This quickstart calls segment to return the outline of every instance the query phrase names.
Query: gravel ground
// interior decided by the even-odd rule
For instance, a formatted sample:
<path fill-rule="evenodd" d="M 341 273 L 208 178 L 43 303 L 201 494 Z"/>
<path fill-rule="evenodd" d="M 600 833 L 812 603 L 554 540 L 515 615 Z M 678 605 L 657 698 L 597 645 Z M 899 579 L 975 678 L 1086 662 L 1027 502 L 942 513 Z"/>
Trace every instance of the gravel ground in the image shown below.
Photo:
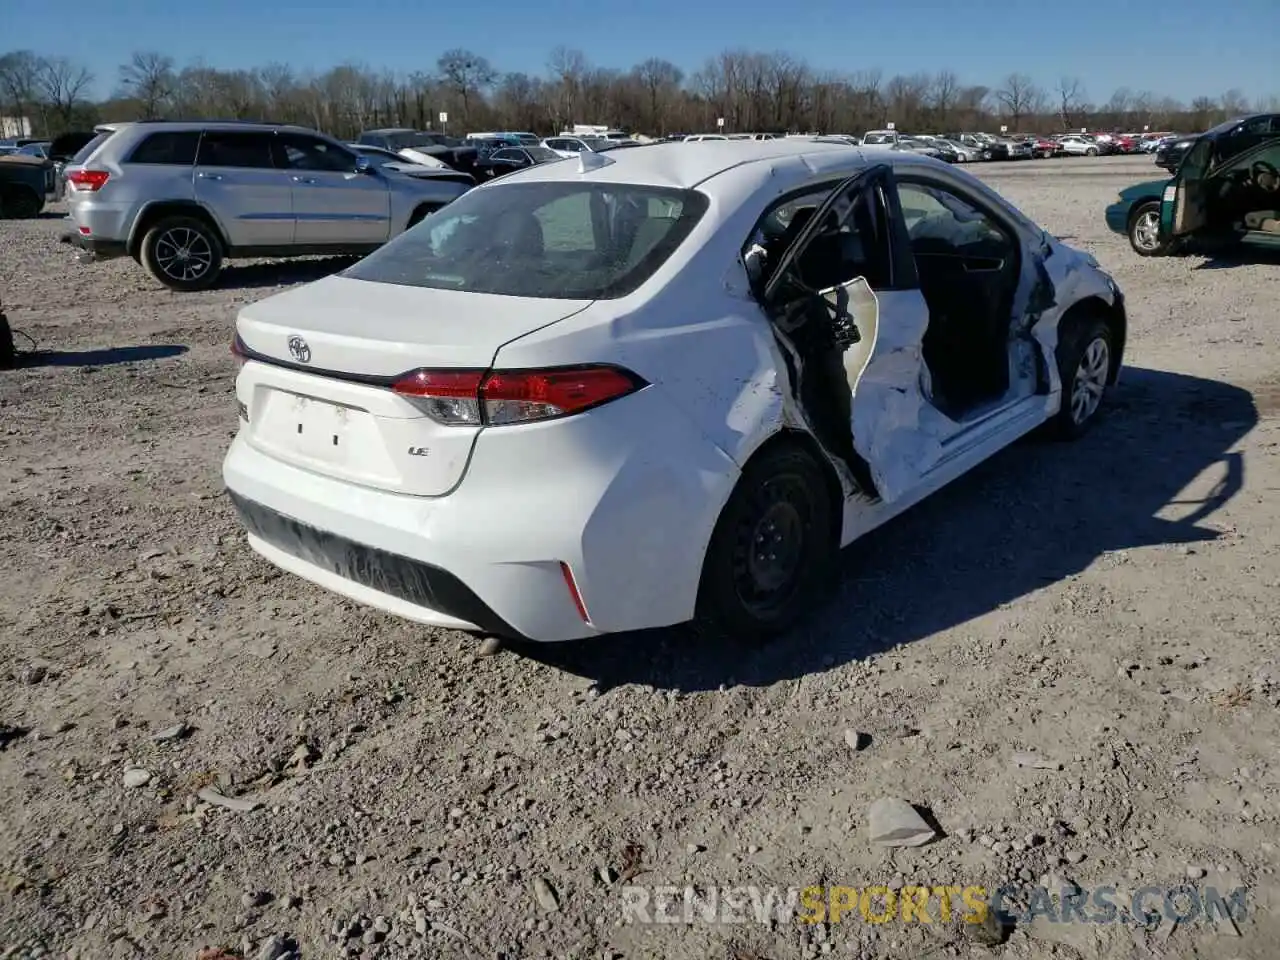
<path fill-rule="evenodd" d="M 0 956 L 90 958 L 233 957 L 469 957 L 781 960 L 796 957 L 1275 957 L 1280 935 L 1276 912 L 1280 594 L 1280 361 L 1275 324 L 1280 275 L 1276 265 L 1140 259 L 1101 220 L 1118 188 L 1158 173 L 1145 157 L 987 165 L 974 169 L 1056 234 L 1094 253 L 1124 287 L 1131 307 L 1130 365 L 1107 419 L 1078 445 L 1020 444 L 849 551 L 840 592 L 805 632 L 754 654 L 690 644 L 679 632 L 488 654 L 468 636 L 424 629 L 359 608 L 271 568 L 248 551 L 221 488 L 219 462 L 236 426 L 228 345 L 237 306 L 334 269 L 333 261 L 233 266 L 219 290 L 182 296 L 159 288 L 131 261 L 81 265 L 56 240 L 60 219 L 0 223 L 0 295 L 13 324 L 46 351 L 0 382 Z M 951 884 L 1097 887 L 1171 886 L 1249 888 L 1247 917 L 1146 925 L 1022 922 L 992 947 L 987 926 L 945 922 L 868 924 L 856 911 L 839 923 L 621 923 L 625 880 L 649 887 Z M 869 842 L 867 808 L 884 795 L 927 807 L 943 835 L 925 847 L 889 848 Z M 251 812 L 197 799 L 202 788 L 256 799 Z M 1029 751 L 1044 763 L 1018 767 L 1013 755 Z"/>

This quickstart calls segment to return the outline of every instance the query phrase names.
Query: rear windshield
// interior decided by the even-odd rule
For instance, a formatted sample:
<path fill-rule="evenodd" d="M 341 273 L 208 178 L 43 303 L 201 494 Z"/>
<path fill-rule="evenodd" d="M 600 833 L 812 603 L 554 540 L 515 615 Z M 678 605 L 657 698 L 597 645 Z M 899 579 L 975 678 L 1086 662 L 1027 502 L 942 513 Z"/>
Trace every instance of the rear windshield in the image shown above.
<path fill-rule="evenodd" d="M 77 152 L 74 155 L 69 162 L 72 165 L 78 165 L 86 162 L 93 153 L 109 138 L 113 135 L 115 131 L 105 131 L 96 135 Z"/>
<path fill-rule="evenodd" d="M 343 276 L 366 281 L 519 297 L 593 300 L 621 297 L 634 290 L 662 265 L 690 232 L 709 206 L 706 196 L 695 191 L 632 185 L 574 182 L 512 182 L 471 191 L 343 272 Z"/>
<path fill-rule="evenodd" d="M 408 132 L 387 135 L 386 139 L 390 149 L 397 152 L 401 150 L 424 146 L 428 147 L 441 145 L 439 138 L 430 133 L 424 132 Z"/>

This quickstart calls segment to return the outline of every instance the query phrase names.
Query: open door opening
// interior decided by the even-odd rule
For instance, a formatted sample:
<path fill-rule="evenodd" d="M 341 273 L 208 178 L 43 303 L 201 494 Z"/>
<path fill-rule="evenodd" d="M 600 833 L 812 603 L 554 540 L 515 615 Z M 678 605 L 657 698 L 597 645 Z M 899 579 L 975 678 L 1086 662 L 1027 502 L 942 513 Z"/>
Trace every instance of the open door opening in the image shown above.
<path fill-rule="evenodd" d="M 869 465 L 855 448 L 852 426 L 852 403 L 857 381 L 866 367 L 876 335 L 878 307 L 868 281 L 883 275 L 889 258 L 886 220 L 876 215 L 877 187 L 891 183 L 891 168 L 879 164 L 841 183 L 821 204 L 796 210 L 784 233 L 764 249 L 758 291 L 783 353 L 796 400 L 816 440 L 865 496 L 878 497 Z"/>
<path fill-rule="evenodd" d="M 898 195 L 921 291 L 929 310 L 929 324 L 923 341 L 922 354 L 931 375 L 933 404 L 952 420 L 961 421 L 973 412 L 1003 398 L 1010 390 L 1009 337 L 1013 304 L 1021 273 L 1020 241 L 991 216 L 953 192 L 932 183 L 898 181 Z"/>

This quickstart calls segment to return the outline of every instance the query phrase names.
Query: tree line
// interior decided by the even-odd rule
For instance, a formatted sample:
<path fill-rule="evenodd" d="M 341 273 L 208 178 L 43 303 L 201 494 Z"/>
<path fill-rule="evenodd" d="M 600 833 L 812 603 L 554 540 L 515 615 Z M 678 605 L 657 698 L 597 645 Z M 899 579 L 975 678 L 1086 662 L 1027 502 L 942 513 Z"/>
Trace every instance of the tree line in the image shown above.
<path fill-rule="evenodd" d="M 599 123 L 649 135 L 714 131 L 722 118 L 725 131 L 857 133 L 894 123 L 899 130 L 925 132 L 999 130 L 1046 133 L 1080 129 L 1197 131 L 1251 109 L 1280 111 L 1280 97 L 1270 95 L 1250 104 L 1238 89 L 1183 102 L 1145 90 L 1116 89 L 1104 103 L 1090 101 L 1084 79 L 1067 75 L 1048 88 L 1015 71 L 991 86 L 964 83 L 952 70 L 889 76 L 877 68 L 844 73 L 817 69 L 788 54 L 726 49 L 689 75 L 667 60 L 653 57 L 626 70 L 594 65 L 582 52 L 562 46 L 551 52 L 544 75 L 501 71 L 483 56 L 460 48 L 441 53 L 432 69 L 400 75 L 350 62 L 319 73 L 304 73 L 278 62 L 255 69 L 220 69 L 199 62 L 180 67 L 171 56 L 152 51 L 135 52 L 113 78 L 99 78 L 71 59 L 19 50 L 0 55 L 0 115 L 30 118 L 36 134 L 50 136 L 98 122 L 163 118 L 238 119 L 296 123 L 350 139 L 363 129 L 391 126 L 441 130 L 440 115 L 447 114 L 446 131 L 460 135 L 482 129 L 527 130 L 551 135 L 575 123 Z M 100 79 L 114 82 L 112 96 L 102 101 L 91 96 Z"/>

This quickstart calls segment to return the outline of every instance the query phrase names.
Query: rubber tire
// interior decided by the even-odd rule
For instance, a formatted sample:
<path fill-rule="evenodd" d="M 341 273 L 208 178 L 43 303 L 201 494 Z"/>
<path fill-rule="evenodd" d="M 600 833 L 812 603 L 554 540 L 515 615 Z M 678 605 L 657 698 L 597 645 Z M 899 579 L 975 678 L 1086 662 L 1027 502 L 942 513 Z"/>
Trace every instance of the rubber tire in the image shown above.
<path fill-rule="evenodd" d="M 1143 213 L 1153 209 L 1158 215 L 1161 208 L 1161 201 L 1144 201 L 1135 207 L 1130 213 L 1127 228 L 1127 234 L 1131 247 L 1139 256 L 1148 257 L 1166 256 L 1174 244 L 1168 239 L 1162 240 L 1156 248 L 1149 250 L 1145 250 L 1139 247 L 1135 241 L 1134 234 L 1134 229 L 1138 219 Z"/>
<path fill-rule="evenodd" d="M 1061 404 L 1058 412 L 1049 424 L 1051 435 L 1056 439 L 1066 441 L 1076 440 L 1085 435 L 1105 409 L 1108 393 L 1105 389 L 1097 409 L 1081 424 L 1074 423 L 1071 413 L 1071 399 L 1076 373 L 1088 345 L 1100 336 L 1106 341 L 1111 359 L 1114 365 L 1114 341 L 1110 326 L 1094 313 L 1067 320 L 1056 351 L 1062 388 Z"/>
<path fill-rule="evenodd" d="M 750 461 L 720 515 L 704 559 L 698 594 L 695 628 L 701 636 L 749 646 L 760 644 L 789 630 L 812 612 L 834 573 L 839 548 L 837 511 L 823 468 L 809 451 L 797 443 L 782 442 L 764 451 Z M 734 587 L 732 568 L 736 533 L 742 523 L 747 522 L 759 493 L 771 479 L 789 474 L 800 474 L 806 489 L 812 492 L 810 535 L 806 541 L 793 596 L 774 616 L 762 620 L 745 606 Z"/>
<path fill-rule="evenodd" d="M 443 204 L 424 204 L 415 209 L 408 220 L 406 227 L 406 231 L 411 229 L 428 216 L 443 208 Z"/>
<path fill-rule="evenodd" d="M 191 292 L 208 289 L 215 285 L 221 274 L 223 266 L 222 240 L 206 221 L 191 216 L 173 216 L 164 218 L 149 227 L 144 236 L 140 249 L 140 262 L 155 279 L 168 288 L 183 292 Z M 156 266 L 154 260 L 154 246 L 165 231 L 176 227 L 181 227 L 200 232 L 208 242 L 212 253 L 212 259 L 208 270 L 196 280 L 184 281 L 171 278 Z"/>
<path fill-rule="evenodd" d="M 40 196 L 29 188 L 21 185 L 11 185 L 4 188 L 0 196 L 0 213 L 4 218 L 21 219 L 33 219 L 39 216 L 44 204 Z"/>
<path fill-rule="evenodd" d="M 1099 155 L 1099 151 L 1094 147 L 1090 147 L 1085 150 L 1085 155 L 1091 157 L 1095 157 Z"/>

